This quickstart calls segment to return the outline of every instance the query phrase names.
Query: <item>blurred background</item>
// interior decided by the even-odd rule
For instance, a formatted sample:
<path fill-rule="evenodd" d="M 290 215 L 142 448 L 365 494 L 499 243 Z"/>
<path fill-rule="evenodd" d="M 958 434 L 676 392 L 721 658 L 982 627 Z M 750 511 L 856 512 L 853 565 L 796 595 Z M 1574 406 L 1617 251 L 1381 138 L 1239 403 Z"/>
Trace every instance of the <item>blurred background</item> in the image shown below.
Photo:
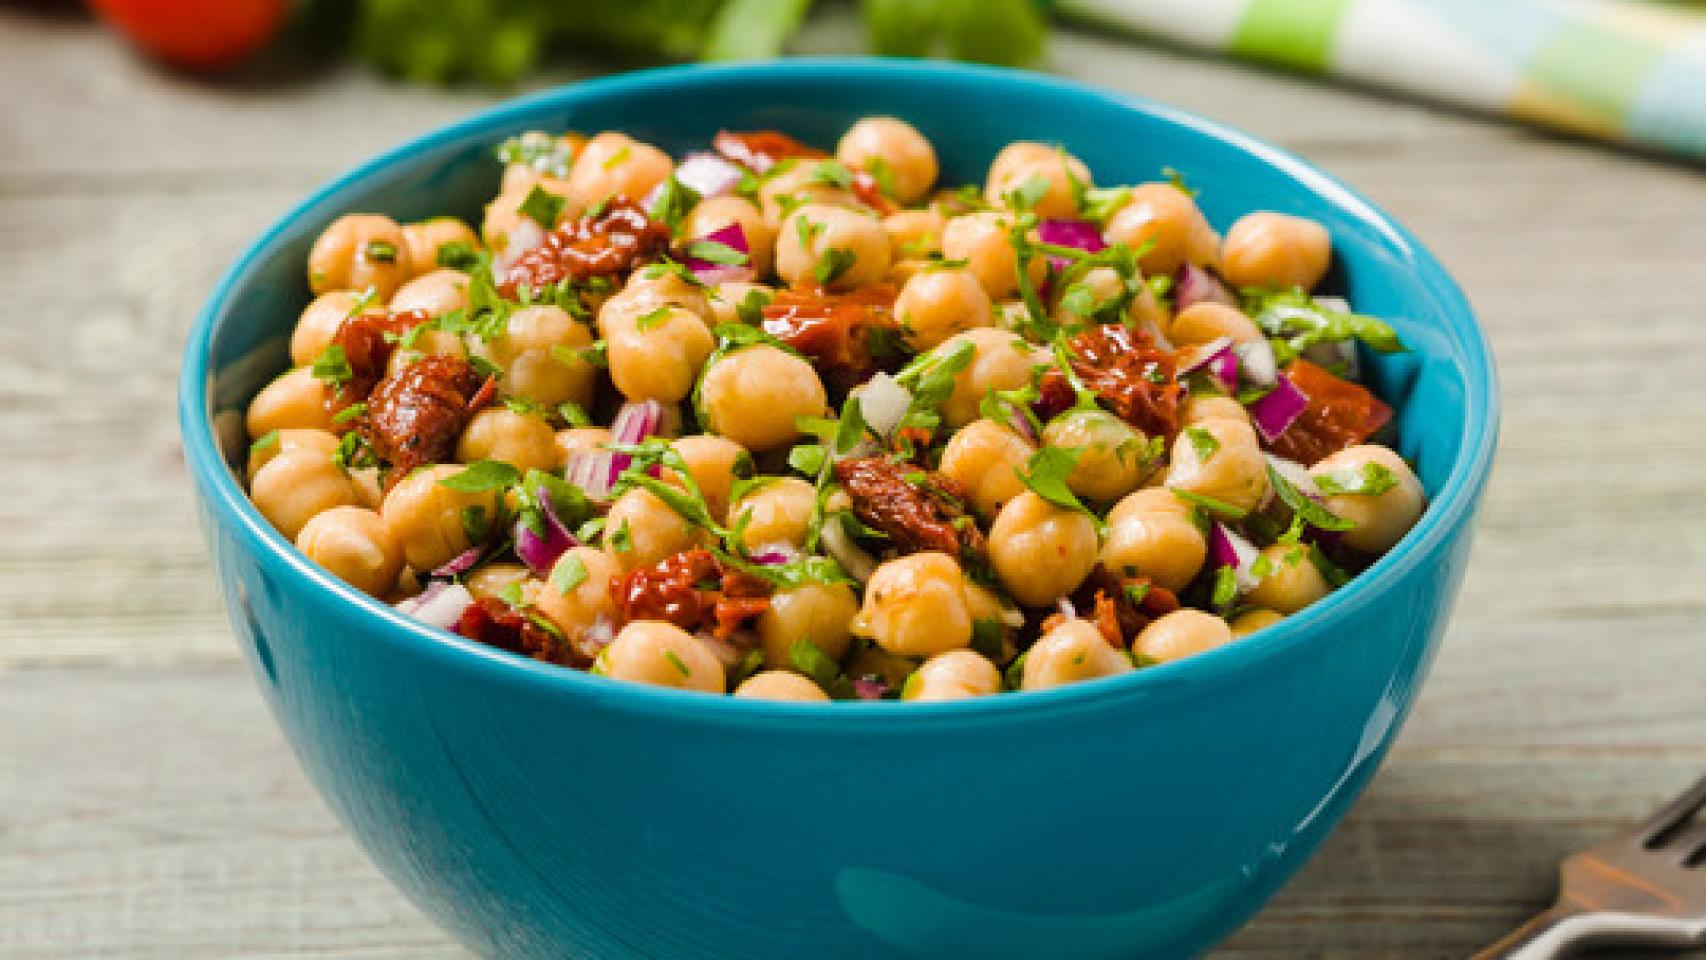
<path fill-rule="evenodd" d="M 1369 792 L 1309 869 L 1218 957 L 1462 957 L 1550 899 L 1556 859 L 1640 816 L 1706 768 L 1706 712 L 1700 708 L 1706 613 L 1706 182 L 1706 10 L 1695 4 L 1618 0 L 843 0 L 317 0 L 0 0 L 0 452 L 0 888 L 0 957 L 465 957 L 380 879 L 309 790 L 243 671 L 209 577 L 178 448 L 173 392 L 184 334 L 218 276 L 257 233 L 320 183 L 363 158 L 516 93 L 619 70 L 701 58 L 873 53 L 957 57 L 1040 69 L 1186 108 L 1248 130 L 1325 166 L 1413 228 L 1457 275 L 1486 324 L 1502 367 L 1505 438 L 1455 625 L 1414 718 Z"/>

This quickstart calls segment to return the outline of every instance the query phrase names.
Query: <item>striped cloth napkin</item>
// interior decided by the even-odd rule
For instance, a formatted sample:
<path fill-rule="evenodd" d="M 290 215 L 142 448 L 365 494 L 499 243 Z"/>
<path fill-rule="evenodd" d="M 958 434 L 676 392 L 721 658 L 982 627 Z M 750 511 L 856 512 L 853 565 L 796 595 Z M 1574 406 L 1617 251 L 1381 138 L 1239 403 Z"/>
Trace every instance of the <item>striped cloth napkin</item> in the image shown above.
<path fill-rule="evenodd" d="M 1627 0 L 1056 0 L 1058 11 L 1073 19 L 1316 74 L 1333 76 L 1608 139 L 1618 140 L 1706 159 L 1706 6 Z"/>

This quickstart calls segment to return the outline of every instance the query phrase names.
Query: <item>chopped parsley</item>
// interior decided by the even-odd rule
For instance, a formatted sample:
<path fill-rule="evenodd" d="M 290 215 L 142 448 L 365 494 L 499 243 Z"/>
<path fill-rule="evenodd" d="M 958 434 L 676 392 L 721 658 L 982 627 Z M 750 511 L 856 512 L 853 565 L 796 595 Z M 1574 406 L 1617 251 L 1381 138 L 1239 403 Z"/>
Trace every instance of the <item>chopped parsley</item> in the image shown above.
<path fill-rule="evenodd" d="M 668 226 L 672 232 L 677 229 L 690 211 L 701 200 L 698 192 L 680 182 L 672 173 L 662 184 L 655 199 L 648 210 L 648 214 L 652 219 Z"/>
<path fill-rule="evenodd" d="M 1330 472 L 1313 476 L 1318 490 L 1327 495 L 1353 495 L 1378 496 L 1398 485 L 1398 480 L 1395 474 L 1383 464 L 1372 461 L 1363 464 L 1360 469 L 1350 469 Z"/>
<path fill-rule="evenodd" d="M 749 255 L 722 242 L 706 239 L 694 240 L 687 246 L 685 252 L 687 256 L 712 264 L 735 266 L 746 265 L 749 261 Z"/>
<path fill-rule="evenodd" d="M 462 509 L 459 514 L 459 519 L 465 534 L 472 543 L 482 543 L 488 538 L 492 529 L 492 523 L 487 511 L 483 506 L 471 505 Z"/>
<path fill-rule="evenodd" d="M 559 416 L 569 428 L 583 428 L 591 426 L 592 422 L 590 417 L 583 407 L 573 401 L 565 401 L 558 406 L 557 411 Z"/>
<path fill-rule="evenodd" d="M 610 171 L 626 161 L 632 156 L 632 149 L 625 144 L 602 162 L 602 169 L 606 171 Z"/>
<path fill-rule="evenodd" d="M 1052 188 L 1051 181 L 1041 173 L 1033 175 L 1014 189 L 1005 194 L 1003 198 L 1007 206 L 1014 211 L 1023 213 L 1032 211 L 1047 197 Z"/>
<path fill-rule="evenodd" d="M 1211 602 L 1214 607 L 1223 609 L 1228 607 L 1237 600 L 1238 592 L 1237 570 L 1232 566 L 1226 565 L 1218 568 L 1214 575 L 1211 596 Z"/>
<path fill-rule="evenodd" d="M 479 261 L 479 256 L 475 249 L 466 241 L 457 240 L 444 242 L 438 246 L 435 254 L 436 266 L 467 272 L 474 270 Z"/>
<path fill-rule="evenodd" d="M 854 178 L 852 172 L 838 160 L 827 159 L 818 163 L 807 179 L 806 183 L 823 185 L 844 190 L 851 189 Z"/>
<path fill-rule="evenodd" d="M 524 165 L 551 176 L 562 178 L 567 176 L 574 156 L 574 148 L 570 142 L 540 131 L 529 131 L 504 141 L 496 150 L 497 160 L 507 165 Z"/>
<path fill-rule="evenodd" d="M 1302 353 L 1313 345 L 1357 339 L 1378 352 L 1398 352 L 1407 349 L 1391 326 L 1384 321 L 1371 316 L 1333 309 L 1299 289 L 1279 291 L 1246 289 L 1241 292 L 1245 310 L 1263 331 L 1293 354 Z"/>
<path fill-rule="evenodd" d="M 1181 172 L 1170 166 L 1164 166 L 1162 170 L 1163 177 L 1174 187 L 1187 196 L 1193 199 L 1199 195 L 1200 191 L 1189 186 Z"/>
<path fill-rule="evenodd" d="M 506 462 L 487 459 L 474 462 L 458 473 L 441 478 L 438 482 L 441 486 L 463 493 L 477 493 L 495 490 L 506 490 L 521 480 L 521 475 L 517 468 Z"/>
<path fill-rule="evenodd" d="M 344 424 L 357 419 L 366 414 L 368 408 L 366 403 L 355 403 L 344 408 L 333 415 L 332 420 L 335 424 Z"/>
<path fill-rule="evenodd" d="M 677 671 L 685 678 L 692 676 L 692 672 L 688 666 L 675 650 L 666 648 L 663 652 L 664 656 Z"/>
<path fill-rule="evenodd" d="M 1083 453 L 1083 448 L 1074 448 L 1045 446 L 1031 456 L 1023 470 L 1015 469 L 1023 483 L 1044 500 L 1058 507 L 1083 513 L 1100 523 L 1094 512 L 1081 501 L 1068 485 L 1068 480 Z"/>
<path fill-rule="evenodd" d="M 535 184 L 518 208 L 519 213 L 530 218 L 547 230 L 554 229 L 566 203 L 565 198 L 549 192 Z"/>
<path fill-rule="evenodd" d="M 1248 515 L 1248 511 L 1244 509 L 1220 500 L 1185 489 L 1168 487 L 1169 491 L 1180 501 L 1199 508 L 1210 514 L 1232 521 L 1242 520 Z"/>
<path fill-rule="evenodd" d="M 794 641 L 789 650 L 789 658 L 793 667 L 810 679 L 836 699 L 847 699 L 853 696 L 851 683 L 844 675 L 838 663 L 808 638 L 803 637 Z"/>
<path fill-rule="evenodd" d="M 619 527 L 613 531 L 609 531 L 609 540 L 611 549 L 617 552 L 631 552 L 634 548 L 633 535 L 628 521 L 625 517 Z"/>
<path fill-rule="evenodd" d="M 250 446 L 250 457 L 257 456 L 266 450 L 277 447 L 280 441 L 280 432 L 277 428 L 264 434 L 252 442 Z"/>
<path fill-rule="evenodd" d="M 1322 530 L 1339 531 L 1348 530 L 1354 527 L 1354 523 L 1333 513 L 1300 490 L 1270 464 L 1267 468 L 1268 481 L 1276 494 L 1292 511 L 1296 518 Z"/>
<path fill-rule="evenodd" d="M 1189 442 L 1199 461 L 1207 463 L 1220 449 L 1222 444 L 1211 432 L 1200 426 L 1194 425 L 1187 427 L 1182 431 Z"/>
<path fill-rule="evenodd" d="M 636 319 L 636 328 L 642 332 L 649 332 L 662 324 L 671 313 L 671 305 L 663 305 L 647 312 Z"/>
<path fill-rule="evenodd" d="M 329 386 L 338 387 L 353 378 L 354 374 L 343 347 L 335 342 L 326 346 L 312 364 L 311 375 Z"/>
<path fill-rule="evenodd" d="M 397 262 L 399 250 L 395 243 L 383 240 L 373 240 L 366 244 L 364 251 L 364 258 L 372 262 L 393 264 Z"/>
<path fill-rule="evenodd" d="M 857 263 L 858 257 L 851 249 L 838 247 L 829 247 L 813 267 L 814 278 L 822 285 L 832 285 Z"/>
<path fill-rule="evenodd" d="M 990 618 L 974 619 L 972 626 L 971 649 L 997 665 L 1004 659 L 1006 633 L 1005 625 L 998 619 Z"/>

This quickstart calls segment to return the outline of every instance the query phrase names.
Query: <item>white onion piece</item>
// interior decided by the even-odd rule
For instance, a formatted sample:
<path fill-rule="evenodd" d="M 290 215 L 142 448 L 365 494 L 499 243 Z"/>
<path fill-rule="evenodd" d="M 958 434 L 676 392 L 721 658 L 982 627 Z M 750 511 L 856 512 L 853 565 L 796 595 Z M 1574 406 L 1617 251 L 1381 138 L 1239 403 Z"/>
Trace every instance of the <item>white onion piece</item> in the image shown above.
<path fill-rule="evenodd" d="M 1278 373 L 1278 365 L 1270 343 L 1265 338 L 1236 344 L 1233 349 L 1240 361 L 1240 371 L 1245 380 L 1260 386 L 1272 386 L 1277 383 Z"/>
<path fill-rule="evenodd" d="M 609 499 L 612 489 L 612 471 L 613 454 L 603 450 L 589 450 L 576 452 L 568 460 L 565 467 L 565 480 L 578 488 L 589 498 L 602 501 Z"/>
<path fill-rule="evenodd" d="M 464 585 L 457 583 L 448 583 L 440 590 L 423 594 L 414 600 L 412 608 L 406 609 L 399 605 L 399 610 L 416 619 L 433 626 L 448 630 L 453 628 L 464 612 L 474 603 L 474 599 Z"/>
<path fill-rule="evenodd" d="M 708 153 L 694 153 L 685 157 L 675 168 L 674 175 L 678 182 L 692 189 L 703 198 L 719 196 L 732 192 L 743 179 L 743 171 L 739 166 L 720 156 Z"/>
<path fill-rule="evenodd" d="M 506 237 L 504 250 L 493 258 L 491 267 L 494 282 L 501 284 L 511 269 L 523 254 L 540 245 L 546 237 L 545 231 L 538 223 L 527 217 L 521 217 Z"/>
<path fill-rule="evenodd" d="M 1061 597 L 1056 604 L 1059 612 L 1065 619 L 1070 620 L 1079 619 L 1075 606 L 1069 597 Z"/>
<path fill-rule="evenodd" d="M 910 407 L 913 397 L 909 390 L 899 384 L 885 372 L 879 372 L 856 391 L 860 399 L 860 408 L 865 421 L 875 433 L 886 437 L 896 428 Z"/>
<path fill-rule="evenodd" d="M 1205 366 L 1223 351 L 1234 346 L 1231 338 L 1222 336 L 1202 345 L 1189 348 L 1185 358 L 1178 364 L 1177 375 L 1182 377 Z"/>
<path fill-rule="evenodd" d="M 1261 582 L 1254 574 L 1252 568 L 1260 554 L 1254 544 L 1224 524 L 1217 521 L 1212 529 L 1210 548 L 1211 561 L 1218 566 L 1230 566 L 1234 568 L 1238 591 L 1244 593 L 1255 588 Z"/>
<path fill-rule="evenodd" d="M 821 531 L 821 540 L 826 552 L 839 564 L 846 573 L 861 584 L 869 580 L 877 565 L 875 560 L 855 543 L 838 520 L 826 520 Z"/>

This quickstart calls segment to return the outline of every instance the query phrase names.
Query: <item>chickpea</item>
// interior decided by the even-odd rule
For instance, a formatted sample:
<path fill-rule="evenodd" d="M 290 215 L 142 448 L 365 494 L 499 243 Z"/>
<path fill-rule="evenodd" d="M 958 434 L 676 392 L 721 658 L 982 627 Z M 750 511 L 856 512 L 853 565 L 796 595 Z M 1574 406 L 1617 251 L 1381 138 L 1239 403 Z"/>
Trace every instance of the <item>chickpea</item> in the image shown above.
<path fill-rule="evenodd" d="M 797 640 L 807 639 L 831 659 L 841 660 L 851 643 L 851 624 L 859 610 L 859 601 L 851 587 L 844 583 L 807 583 L 792 589 L 777 591 L 771 598 L 770 605 L 754 622 L 767 666 L 774 669 L 794 669 L 791 652 Z"/>
<path fill-rule="evenodd" d="M 521 470 L 536 469 L 550 471 L 560 467 L 560 450 L 556 443 L 555 434 L 547 421 L 537 414 L 522 413 L 504 406 L 495 406 L 480 410 L 469 421 L 457 445 L 457 457 L 463 464 L 481 460 L 496 460 L 508 463 Z"/>
<path fill-rule="evenodd" d="M 905 121 L 890 117 L 866 117 L 854 123 L 841 138 L 836 149 L 836 157 L 849 168 L 869 172 L 893 199 L 904 205 L 914 204 L 924 198 L 934 184 L 939 172 L 937 157 L 931 144 L 922 134 Z"/>
<path fill-rule="evenodd" d="M 468 305 L 467 289 L 469 281 L 468 275 L 454 269 L 442 268 L 420 274 L 400 286 L 390 301 L 390 309 L 395 312 L 418 310 L 430 317 L 436 318 L 453 311 L 466 309 Z"/>
<path fill-rule="evenodd" d="M 353 312 L 358 301 L 357 293 L 345 290 L 335 290 L 320 295 L 304 309 L 293 330 L 290 347 L 291 362 L 299 367 L 312 364 L 331 343 L 343 321 Z"/>
<path fill-rule="evenodd" d="M 895 302 L 894 314 L 909 345 L 920 351 L 933 348 L 959 333 L 977 328 L 990 327 L 993 321 L 991 300 L 972 271 L 961 268 L 930 268 L 916 273 L 906 281 Z M 1009 342 L 1011 335 L 1002 335 Z"/>
<path fill-rule="evenodd" d="M 742 459 L 748 456 L 747 451 L 737 443 L 721 436 L 706 434 L 684 437 L 674 441 L 672 446 L 685 462 L 688 472 L 704 496 L 712 517 L 722 523 L 727 516 L 730 492 Z"/>
<path fill-rule="evenodd" d="M 826 702 L 830 699 L 816 683 L 797 673 L 781 670 L 770 670 L 753 675 L 737 687 L 732 696 L 742 698 L 802 702 Z"/>
<path fill-rule="evenodd" d="M 556 432 L 555 439 L 560 455 L 560 461 L 566 464 L 577 454 L 601 452 L 603 447 L 611 442 L 611 433 L 607 428 L 597 427 L 566 428 Z"/>
<path fill-rule="evenodd" d="M 593 403 L 598 371 L 581 352 L 593 345 L 593 337 L 587 326 L 573 319 L 565 310 L 553 305 L 536 305 L 518 309 L 511 313 L 501 335 L 489 341 L 475 343 L 475 350 L 505 373 L 498 385 L 506 396 L 528 398 L 552 410 L 567 400 L 585 408 Z"/>
<path fill-rule="evenodd" d="M 787 446 L 801 434 L 796 424 L 797 417 L 822 416 L 827 408 L 827 394 L 815 368 L 806 360 L 767 344 L 757 344 L 725 354 L 705 368 L 699 394 L 707 428 L 759 453 Z"/>
<path fill-rule="evenodd" d="M 903 688 L 902 699 L 910 701 L 931 702 L 958 700 L 998 693 L 1001 688 L 1001 675 L 996 666 L 983 656 L 971 650 L 952 650 L 930 657 L 908 680 Z"/>
<path fill-rule="evenodd" d="M 756 276 L 766 276 L 771 270 L 777 236 L 775 228 L 752 202 L 740 196 L 727 195 L 707 198 L 694 207 L 683 220 L 678 235 L 688 238 L 704 238 L 732 224 L 739 226 L 748 246 L 748 261 Z"/>
<path fill-rule="evenodd" d="M 1264 335 L 1254 322 L 1238 308 L 1212 301 L 1201 301 L 1176 314 L 1167 330 L 1169 340 L 1177 346 L 1201 345 L 1210 343 L 1222 337 L 1230 338 L 1235 343 L 1258 342 L 1264 339 Z"/>
<path fill-rule="evenodd" d="M 333 428 L 332 413 L 327 407 L 328 391 L 322 382 L 314 378 L 310 367 L 301 366 L 284 373 L 261 389 L 251 402 L 246 413 L 246 426 L 251 440 L 257 439 L 274 430 L 294 429 L 312 429 L 330 432 Z"/>
<path fill-rule="evenodd" d="M 1145 183 L 1133 187 L 1126 203 L 1109 217 L 1103 232 L 1109 243 L 1122 243 L 1134 251 L 1149 243 L 1154 245 L 1138 259 L 1145 275 L 1173 274 L 1186 262 L 1201 265 L 1215 261 L 1219 239 L 1191 196 L 1169 183 Z"/>
<path fill-rule="evenodd" d="M 1082 162 L 1059 148 L 1039 143 L 1019 141 L 1006 145 L 991 163 L 985 190 L 986 200 L 993 206 L 1009 206 L 1009 196 L 1038 178 L 1048 186 L 1046 192 L 1030 209 L 1041 219 L 1077 216 L 1079 188 L 1091 186 L 1090 172 Z"/>
<path fill-rule="evenodd" d="M 755 290 L 766 304 L 774 299 L 775 291 L 767 285 L 755 283 L 727 282 L 713 287 L 707 299 L 707 322 L 714 326 L 730 323 L 741 323 L 740 307 Z"/>
<path fill-rule="evenodd" d="M 317 429 L 290 428 L 278 431 L 277 439 L 262 446 L 258 449 L 251 448 L 246 468 L 247 480 L 252 485 L 259 469 L 280 454 L 301 450 L 329 460 L 340 444 L 338 438 L 330 432 Z"/>
<path fill-rule="evenodd" d="M 337 506 L 316 514 L 302 527 L 295 540 L 297 548 L 309 558 L 355 588 L 373 596 L 383 596 L 395 586 L 403 566 L 403 553 L 396 539 L 376 512 L 359 506 Z"/>
<path fill-rule="evenodd" d="M 1293 614 L 1325 596 L 1332 589 L 1311 559 L 1309 549 L 1299 544 L 1275 544 L 1262 549 L 1255 566 L 1260 575 L 1258 584 L 1245 595 L 1249 601 L 1282 614 Z"/>
<path fill-rule="evenodd" d="M 1040 364 L 1035 349 L 1021 337 L 1011 332 L 985 326 L 959 333 L 942 342 L 935 350 L 938 355 L 946 356 L 964 343 L 970 343 L 974 350 L 971 361 L 955 378 L 953 391 L 941 406 L 942 421 L 950 427 L 959 427 L 978 418 L 982 401 L 992 391 L 1008 391 L 1023 387 L 1031 381 L 1033 373 Z"/>
<path fill-rule="evenodd" d="M 559 557 L 550 574 L 526 596 L 541 614 L 562 631 L 571 644 L 581 640 L 601 619 L 607 623 L 615 621 L 616 611 L 609 583 L 622 573 L 621 567 L 609 554 L 588 546 L 577 546 L 566 551 Z"/>
<path fill-rule="evenodd" d="M 812 484 L 795 477 L 786 477 L 760 485 L 730 505 L 729 513 L 731 524 L 740 522 L 742 516 L 750 516 L 741 541 L 751 550 L 781 545 L 796 547 L 803 546 L 816 498 L 816 491 Z"/>
<path fill-rule="evenodd" d="M 954 433 L 943 452 L 939 467 L 942 473 L 959 483 L 974 511 L 986 519 L 995 517 L 1006 504 L 1025 491 L 1026 487 L 1018 474 L 1035 450 L 1034 446 L 1008 427 L 991 420 L 981 419 L 971 422 Z"/>
<path fill-rule="evenodd" d="M 500 597 L 505 590 L 517 584 L 523 584 L 530 579 L 531 573 L 528 567 L 518 563 L 491 562 L 484 565 L 467 574 L 463 579 L 464 585 L 471 595 L 477 599 Z"/>
<path fill-rule="evenodd" d="M 822 286 L 837 290 L 850 290 L 879 281 L 889 269 L 891 258 L 890 243 L 879 221 L 867 213 L 819 203 L 809 203 L 798 208 L 785 219 L 778 235 L 775 258 L 777 272 L 790 286 L 801 287 Z"/>
<path fill-rule="evenodd" d="M 1134 667 L 1123 653 L 1112 645 L 1091 622 L 1083 619 L 1071 619 L 1060 624 L 1037 641 L 1026 654 L 1022 671 L 1021 688 L 1028 691 L 1052 688 L 1078 682 L 1130 672 Z"/>
<path fill-rule="evenodd" d="M 1231 397 L 1218 394 L 1199 393 L 1190 395 L 1181 409 L 1180 420 L 1184 426 L 1199 425 L 1209 420 L 1249 421 L 1248 414 L 1244 407 Z"/>
<path fill-rule="evenodd" d="M 607 357 L 611 379 L 618 390 L 632 402 L 653 399 L 675 404 L 689 395 L 703 364 L 715 348 L 715 341 L 701 319 L 690 311 L 674 306 L 662 306 L 628 321 L 617 321 L 607 336 Z"/>
<path fill-rule="evenodd" d="M 883 218 L 882 224 L 891 241 L 893 257 L 897 262 L 915 258 L 925 258 L 941 252 L 941 237 L 947 221 L 939 211 L 929 208 L 900 210 Z"/>
<path fill-rule="evenodd" d="M 1356 525 L 1342 534 L 1344 545 L 1365 553 L 1382 553 L 1396 544 L 1418 521 L 1425 507 L 1425 496 L 1420 482 L 1409 466 L 1397 453 L 1386 447 L 1374 444 L 1365 444 L 1351 447 L 1328 456 L 1311 467 L 1309 472 L 1317 478 L 1344 473 L 1351 478 L 1383 467 L 1397 483 L 1378 495 L 1343 493 L 1326 497 L 1326 508 Z"/>
<path fill-rule="evenodd" d="M 950 261 L 966 260 L 967 268 L 978 280 L 992 301 L 1006 298 L 1018 289 L 1018 259 L 1009 232 L 1012 223 L 1005 215 L 990 211 L 982 211 L 951 218 L 943 229 L 941 241 L 943 258 Z M 1046 257 L 1033 257 L 1030 266 L 1032 283 L 1040 283 L 1046 272 Z"/>
<path fill-rule="evenodd" d="M 1331 237 L 1325 227 L 1314 220 L 1259 210 L 1246 215 L 1233 224 L 1220 248 L 1220 267 L 1223 277 L 1235 288 L 1250 287 L 1310 290 L 1319 283 L 1327 271 L 1331 257 Z"/>
<path fill-rule="evenodd" d="M 1215 499 L 1243 510 L 1252 510 L 1263 502 L 1268 492 L 1266 461 L 1253 428 L 1247 421 L 1210 420 L 1184 428 L 1174 442 L 1166 481 L 1167 486 Z"/>
<path fill-rule="evenodd" d="M 1095 521 L 1087 515 L 1053 505 L 1029 489 L 1008 502 L 997 515 L 987 537 L 990 562 L 1006 591 L 1023 606 L 1044 607 L 1071 593 L 1087 577 L 1095 565 L 1099 546 Z"/>
<path fill-rule="evenodd" d="M 386 495 L 379 512 L 402 545 L 409 565 L 417 571 L 431 571 L 474 545 L 467 528 L 471 523 L 495 521 L 499 505 L 497 491 L 462 492 L 445 485 L 440 481 L 462 472 L 464 467 L 453 464 L 440 464 L 419 469 L 400 480 Z"/>
<path fill-rule="evenodd" d="M 317 295 L 335 290 L 362 290 L 373 286 L 383 300 L 388 300 L 397 288 L 411 273 L 402 229 L 390 217 L 374 214 L 345 214 L 329 225 L 316 240 L 308 255 L 308 277 L 311 290 Z"/>
<path fill-rule="evenodd" d="M 612 196 L 622 196 L 638 202 L 670 176 L 674 168 L 673 160 L 663 151 L 618 132 L 606 131 L 591 138 L 575 158 L 568 176 L 568 194 L 576 210 L 584 210 Z"/>
<path fill-rule="evenodd" d="M 262 515 L 287 538 L 293 541 L 313 516 L 335 507 L 355 505 L 360 502 L 358 491 L 345 470 L 318 451 L 305 446 L 277 453 L 256 471 L 250 490 L 251 498 Z"/>
<path fill-rule="evenodd" d="M 1166 489 L 1150 488 L 1133 492 L 1120 501 L 1107 516 L 1108 536 L 1100 557 L 1102 565 L 1114 574 L 1129 577 L 1144 576 L 1163 587 L 1176 592 L 1184 588 L 1200 572 L 1207 555 L 1207 539 L 1193 520 L 1191 509 Z"/>
<path fill-rule="evenodd" d="M 767 221 L 779 226 L 785 218 L 787 210 L 806 204 L 828 205 L 858 211 L 869 211 L 850 190 L 835 186 L 823 173 L 823 161 L 799 160 L 783 168 L 773 169 L 760 186 L 758 195 L 760 208 Z"/>
<path fill-rule="evenodd" d="M 664 502 L 645 489 L 635 488 L 621 495 L 612 505 L 607 515 L 603 535 L 605 549 L 624 572 L 653 565 L 675 554 L 701 545 L 701 532 Z"/>
<path fill-rule="evenodd" d="M 1057 417 L 1043 428 L 1044 445 L 1059 448 L 1074 448 L 1080 451 L 1077 463 L 1067 478 L 1067 486 L 1079 496 L 1102 502 L 1111 502 L 1138 488 L 1154 468 L 1158 453 L 1152 453 L 1148 438 L 1120 418 L 1101 410 L 1078 409 L 1069 411 Z"/>
<path fill-rule="evenodd" d="M 1248 610 L 1241 614 L 1231 622 L 1230 629 L 1234 638 L 1244 637 L 1279 622 L 1284 618 L 1282 614 L 1272 610 L 1256 608 Z"/>
<path fill-rule="evenodd" d="M 727 687 L 723 665 L 705 644 L 675 625 L 666 622 L 639 620 L 625 626 L 598 657 L 595 672 L 617 679 L 709 693 L 723 693 Z"/>
<path fill-rule="evenodd" d="M 878 567 L 867 582 L 864 603 L 852 625 L 854 634 L 871 638 L 887 652 L 904 656 L 929 656 L 969 645 L 973 631 L 965 587 L 966 582 L 958 561 L 941 552 L 921 552 L 889 560 Z"/>
<path fill-rule="evenodd" d="M 690 312 L 702 320 L 710 316 L 708 299 L 704 290 L 684 279 L 678 272 L 643 268 L 631 276 L 623 290 L 607 300 L 597 312 L 597 329 L 607 338 L 640 317 L 651 313 L 661 306 L 674 306 Z"/>
<path fill-rule="evenodd" d="M 467 345 L 459 334 L 444 330 L 428 329 L 416 336 L 411 347 L 395 349 L 386 363 L 386 373 L 393 376 L 423 358 L 429 356 L 466 357 L 469 351 Z"/>
<path fill-rule="evenodd" d="M 1226 644 L 1234 638 L 1226 621 L 1215 615 L 1191 608 L 1182 608 L 1156 619 L 1143 629 L 1133 643 L 1132 650 L 1135 655 L 1153 663 L 1170 662 Z"/>
<path fill-rule="evenodd" d="M 423 275 L 445 265 L 440 262 L 441 253 L 447 247 L 464 246 L 470 251 L 477 251 L 479 247 L 478 237 L 466 223 L 454 217 L 443 216 L 408 224 L 401 228 L 412 276 Z"/>

